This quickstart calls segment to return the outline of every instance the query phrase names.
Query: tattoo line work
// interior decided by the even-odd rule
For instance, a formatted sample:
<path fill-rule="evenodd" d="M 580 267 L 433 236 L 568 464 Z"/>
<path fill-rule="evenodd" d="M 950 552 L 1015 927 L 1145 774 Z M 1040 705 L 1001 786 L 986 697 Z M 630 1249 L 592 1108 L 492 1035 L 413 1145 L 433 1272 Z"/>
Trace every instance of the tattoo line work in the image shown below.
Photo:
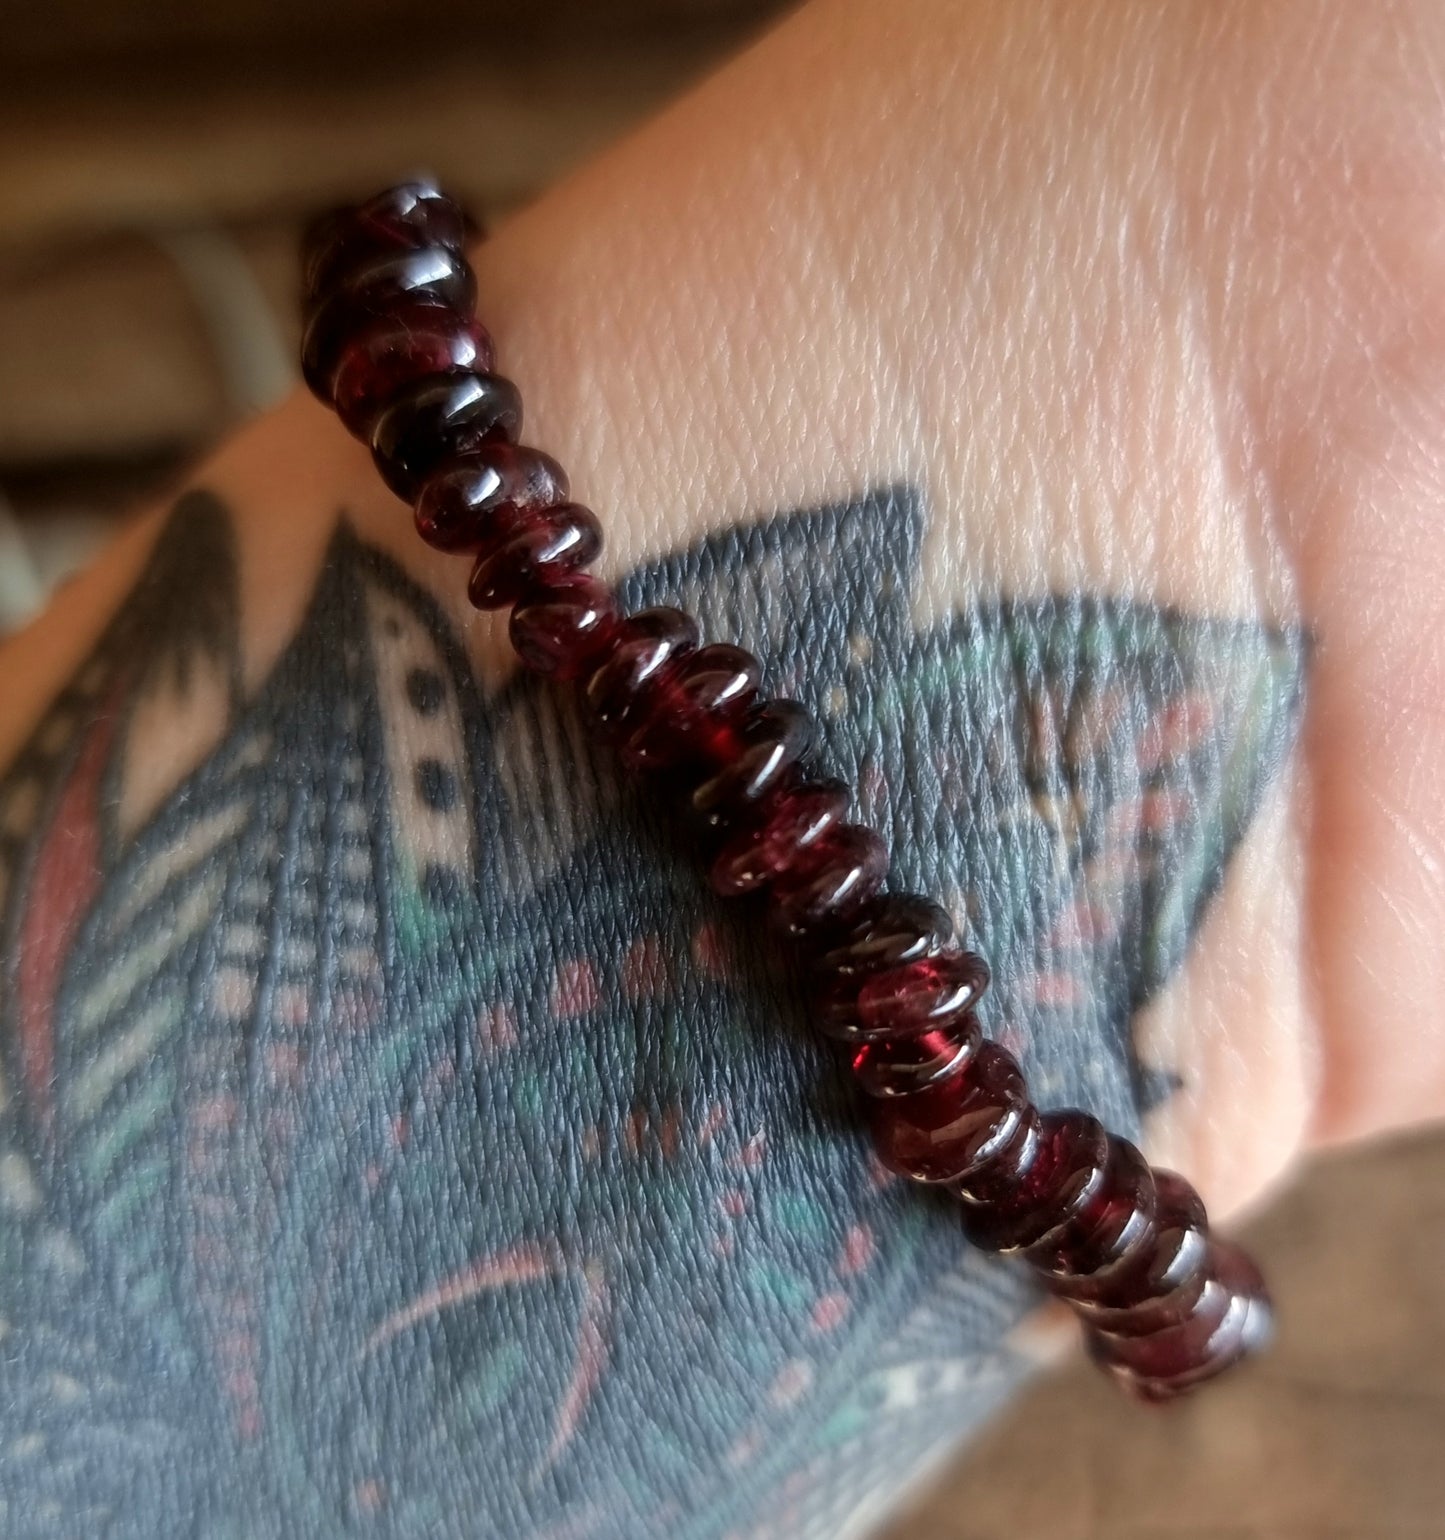
<path fill-rule="evenodd" d="M 0 782 L 0 1065 L 0 1514 L 14 1535 L 340 1535 L 833 1540 L 870 1521 L 903 1479 L 900 1447 L 927 1459 L 989 1411 L 1023 1369 L 1006 1333 L 1030 1302 L 1009 1269 L 972 1255 L 942 1207 L 872 1164 L 839 1068 L 776 967 L 674 853 L 656 812 L 591 752 L 563 695 L 523 677 L 483 704 L 449 623 L 401 569 L 340 528 L 299 632 L 251 699 L 240 688 L 236 570 L 227 510 L 198 492 L 181 500 L 138 586 Z M 1140 1061 L 1132 1017 L 1174 971 L 1299 722 L 1304 649 L 1298 633 L 1081 596 L 977 605 L 920 634 L 909 615 L 925 520 L 915 493 L 896 489 L 722 533 L 628 574 L 628 603 L 676 601 L 750 648 L 824 723 L 823 759 L 863 788 L 861 812 L 892 839 L 901 881 L 946 897 L 997 973 L 986 1024 L 1022 1052 L 1041 1100 L 1081 1103 L 1126 1132 L 1171 1087 L 1169 1068 Z"/>

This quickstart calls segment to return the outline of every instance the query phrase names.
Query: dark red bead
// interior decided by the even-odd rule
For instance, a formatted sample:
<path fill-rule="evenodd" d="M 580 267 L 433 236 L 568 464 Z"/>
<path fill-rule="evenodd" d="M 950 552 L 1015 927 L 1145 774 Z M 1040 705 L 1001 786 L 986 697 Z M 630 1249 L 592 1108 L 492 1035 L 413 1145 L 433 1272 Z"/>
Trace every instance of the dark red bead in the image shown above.
<path fill-rule="evenodd" d="M 1034 1246 L 1058 1235 L 1081 1211 L 1101 1187 L 1109 1153 L 1106 1131 L 1096 1119 L 1074 1109 L 1042 1114 L 1038 1142 L 1016 1180 L 986 1203 L 965 1203 L 964 1228 L 973 1243 L 988 1251 L 1010 1252 Z"/>
<path fill-rule="evenodd" d="M 711 768 L 727 759 L 736 744 L 735 726 L 756 700 L 762 669 L 754 655 L 729 643 L 707 645 L 688 655 L 666 686 L 656 693 L 646 715 L 627 738 L 621 750 L 624 761 L 633 769 L 656 771 L 687 763 Z"/>
<path fill-rule="evenodd" d="M 415 514 L 418 531 L 431 546 L 447 552 L 475 551 L 500 528 L 517 527 L 516 515 L 525 515 L 568 501 L 570 490 L 567 476 L 555 460 L 536 449 L 507 442 L 490 442 L 428 474 L 418 493 Z"/>
<path fill-rule="evenodd" d="M 771 700 L 755 707 L 737 726 L 737 750 L 732 759 L 693 791 L 690 805 L 706 824 L 719 826 L 754 816 L 762 800 L 777 789 L 812 744 L 815 724 L 804 708 L 789 700 Z"/>
<path fill-rule="evenodd" d="M 865 978 L 857 994 L 856 1037 L 861 1041 L 908 1036 L 954 1024 L 976 1006 L 990 982 L 986 964 L 975 953 L 951 951 L 900 965 Z"/>
<path fill-rule="evenodd" d="M 468 585 L 468 600 L 479 609 L 502 608 L 517 602 L 549 574 L 573 571 L 594 561 L 602 548 L 601 526 L 592 511 L 578 504 L 565 503 L 523 518 L 527 522 L 482 549 L 473 568 Z"/>
<path fill-rule="evenodd" d="M 950 1184 L 952 1190 L 967 1201 L 981 1205 L 1005 1201 L 1021 1184 L 1038 1153 L 1042 1138 L 1042 1115 L 1034 1104 L 1026 1100 L 1011 1131 L 973 1167 Z"/>
<path fill-rule="evenodd" d="M 1262 1348 L 1271 1334 L 1271 1313 L 1268 1295 L 1258 1269 L 1244 1253 L 1227 1243 L 1214 1241 L 1203 1285 L 1187 1313 L 1175 1322 L 1144 1335 L 1122 1335 L 1096 1330 L 1086 1331 L 1086 1342 L 1093 1357 L 1147 1400 L 1166 1400 L 1223 1371 L 1241 1358 Z"/>
<path fill-rule="evenodd" d="M 654 607 L 626 617 L 618 626 L 610 654 L 588 680 L 584 697 L 594 723 L 604 738 L 614 739 L 624 734 L 646 714 L 658 688 L 699 644 L 698 625 L 683 612 L 671 607 Z"/>
<path fill-rule="evenodd" d="M 500 440 L 513 441 L 521 430 L 522 410 L 519 393 L 511 381 L 494 374 L 432 377 L 408 388 L 385 410 L 375 424 L 372 439 L 373 458 L 387 485 L 404 500 L 411 501 L 428 475 L 444 463 Z"/>
<path fill-rule="evenodd" d="M 945 1029 L 930 1030 L 909 1038 L 868 1043 L 859 1048 L 852 1062 L 853 1073 L 866 1094 L 878 1097 L 897 1097 L 913 1095 L 939 1083 L 962 1070 L 983 1039 L 976 1016 L 970 1013 Z"/>
<path fill-rule="evenodd" d="M 866 826 L 849 823 L 834 823 L 799 853 L 798 859 L 776 877 L 770 888 L 769 919 L 778 934 L 799 940 L 848 922 L 861 906 L 881 889 L 889 868 L 889 850 L 881 836 Z"/>
<path fill-rule="evenodd" d="M 1153 1174 L 1156 1193 L 1156 1213 L 1146 1238 L 1124 1261 L 1095 1278 L 1076 1280 L 1068 1285 L 1067 1294 L 1075 1309 L 1092 1323 L 1111 1333 L 1147 1333 L 1184 1319 L 1193 1308 L 1206 1276 L 1210 1242 L 1204 1205 L 1189 1184 L 1173 1172 L 1157 1170 Z"/>
<path fill-rule="evenodd" d="M 437 245 L 460 253 L 468 237 L 470 223 L 461 207 L 431 183 L 415 182 L 393 188 L 362 204 L 329 212 L 311 224 L 302 240 L 303 287 L 309 296 L 316 296 L 346 277 L 347 271 L 389 252 Z"/>
<path fill-rule="evenodd" d="M 470 315 L 475 301 L 475 277 L 469 265 L 457 253 L 438 247 L 379 256 L 355 268 L 339 286 L 320 299 L 308 317 L 303 336 L 301 360 L 303 377 L 311 391 L 324 401 L 330 401 L 329 388 L 342 351 L 362 325 L 381 314 L 405 304 L 410 307 L 428 304 Z"/>
<path fill-rule="evenodd" d="M 427 376 L 489 372 L 494 360 L 491 339 L 477 319 L 437 305 L 405 304 L 362 323 L 341 349 L 328 389 L 338 415 L 354 435 L 367 441 L 379 414 L 406 387 Z"/>
<path fill-rule="evenodd" d="M 709 875 L 714 890 L 728 898 L 758 891 L 790 867 L 827 830 L 843 819 L 851 797 L 846 784 L 835 779 L 799 781 L 779 789 L 766 803 L 756 822 L 745 826 L 730 837 L 712 863 Z"/>
<path fill-rule="evenodd" d="M 921 1182 L 953 1182 L 968 1175 L 1008 1148 L 1026 1119 L 1027 1095 L 1023 1076 L 1016 1059 L 998 1044 L 985 1040 L 959 1072 L 914 1095 L 879 1100 L 873 1104 L 873 1127 L 880 1159 L 892 1170 Z"/>
<path fill-rule="evenodd" d="M 1154 1175 L 1140 1151 L 1131 1142 L 1110 1134 L 1108 1161 L 1099 1186 L 1061 1235 L 1047 1237 L 1025 1252 L 1027 1260 L 1047 1277 L 1048 1286 L 1059 1295 L 1071 1296 L 1078 1290 L 1098 1289 L 1113 1269 L 1122 1267 L 1144 1247 L 1153 1231 L 1157 1204 Z"/>
<path fill-rule="evenodd" d="M 1135 1387 L 1145 1399 L 1155 1401 L 1169 1400 L 1217 1376 L 1236 1363 L 1265 1351 L 1274 1337 L 1274 1305 L 1261 1270 L 1248 1254 L 1227 1241 L 1214 1239 L 1214 1276 L 1231 1291 L 1234 1300 L 1227 1316 L 1210 1340 L 1207 1360 L 1188 1373 L 1170 1378 L 1157 1378 Z"/>
<path fill-rule="evenodd" d="M 880 893 L 863 906 L 849 930 L 813 958 L 813 973 L 835 1000 L 843 1000 L 851 1021 L 859 987 L 864 979 L 876 973 L 932 956 L 943 950 L 952 939 L 953 925 L 948 913 L 935 902 L 916 894 Z"/>
<path fill-rule="evenodd" d="M 521 661 L 530 669 L 562 679 L 577 678 L 598 663 L 611 644 L 620 620 L 615 598 L 605 584 L 588 573 L 572 572 L 548 576 L 546 582 L 514 608 L 509 621 L 509 635 Z"/>
<path fill-rule="evenodd" d="M 853 1043 L 905 1037 L 952 1024 L 973 1009 L 988 984 L 987 966 L 974 954 L 951 948 L 863 976 L 825 975 L 818 968 L 819 982 L 815 989 L 815 1003 L 822 1030 L 838 1041 Z"/>

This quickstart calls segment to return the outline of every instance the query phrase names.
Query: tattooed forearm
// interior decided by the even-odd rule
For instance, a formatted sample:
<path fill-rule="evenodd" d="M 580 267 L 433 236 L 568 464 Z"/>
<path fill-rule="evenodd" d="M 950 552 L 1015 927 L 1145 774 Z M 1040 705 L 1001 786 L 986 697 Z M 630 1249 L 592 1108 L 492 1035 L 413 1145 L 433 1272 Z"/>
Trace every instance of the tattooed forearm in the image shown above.
<path fill-rule="evenodd" d="M 593 754 L 561 694 L 522 677 L 484 704 L 442 613 L 399 569 L 341 528 L 299 633 L 250 698 L 240 688 L 235 567 L 225 509 L 191 495 L 160 538 L 145 577 L 0 784 L 5 936 L 0 1142 L 0 1488 L 9 1534 L 620 1536 L 838 1536 L 864 1504 L 984 1413 L 1018 1372 L 1004 1335 L 1029 1302 L 1007 1269 L 971 1256 L 944 1208 L 891 1181 L 869 1159 L 842 1076 L 770 959 L 709 897 L 650 807 Z M 915 496 L 898 490 L 725 533 L 630 573 L 628 601 L 682 600 L 718 636 L 746 641 L 825 724 L 823 757 L 861 786 L 862 812 L 892 835 L 901 880 L 945 896 L 996 972 L 987 1025 L 1024 1051 L 1042 1100 L 1080 1101 L 1125 1130 L 1169 1087 L 1171 1067 L 1140 1062 L 1130 1020 L 1174 970 L 1297 725 L 1302 670 L 1298 636 L 1080 595 L 979 605 L 919 634 L 909 611 L 924 522 Z"/>

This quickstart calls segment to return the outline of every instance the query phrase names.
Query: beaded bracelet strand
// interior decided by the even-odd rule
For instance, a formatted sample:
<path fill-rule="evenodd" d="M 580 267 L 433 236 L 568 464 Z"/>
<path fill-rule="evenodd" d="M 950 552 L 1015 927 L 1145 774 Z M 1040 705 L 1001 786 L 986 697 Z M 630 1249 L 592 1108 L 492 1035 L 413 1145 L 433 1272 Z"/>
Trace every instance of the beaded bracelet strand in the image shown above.
<path fill-rule="evenodd" d="M 307 384 L 371 450 L 386 485 L 415 508 L 416 529 L 432 547 L 472 557 L 468 597 L 478 609 L 510 609 L 509 638 L 525 667 L 576 684 L 593 731 L 679 800 L 710 852 L 709 882 L 720 895 L 762 895 L 773 930 L 795 946 L 824 1032 L 847 1047 L 883 1162 L 893 1171 L 956 1195 L 966 1236 L 981 1248 L 1018 1257 L 1081 1318 L 1091 1357 L 1147 1401 L 1169 1400 L 1262 1347 L 1271 1333 L 1271 1308 L 1260 1273 L 1243 1251 L 1211 1235 L 1201 1198 L 1180 1175 L 1150 1168 L 1137 1148 L 1079 1109 L 1040 1112 L 1030 1100 L 1017 1058 L 983 1035 L 976 1009 L 990 977 L 984 961 L 956 943 L 948 914 L 929 898 L 885 890 L 890 854 L 876 831 L 848 819 L 849 788 L 811 768 L 813 721 L 796 702 L 762 698 L 758 659 L 731 643 L 702 644 L 695 621 L 675 607 L 621 614 L 610 588 L 584 570 L 600 553 L 603 533 L 594 512 L 570 499 L 567 476 L 550 456 L 518 443 L 523 410 L 516 386 L 493 372 L 493 342 L 473 314 L 477 285 L 463 250 L 473 228 L 462 209 L 431 184 L 415 181 L 317 221 L 303 244 L 306 321 L 301 359 Z"/>

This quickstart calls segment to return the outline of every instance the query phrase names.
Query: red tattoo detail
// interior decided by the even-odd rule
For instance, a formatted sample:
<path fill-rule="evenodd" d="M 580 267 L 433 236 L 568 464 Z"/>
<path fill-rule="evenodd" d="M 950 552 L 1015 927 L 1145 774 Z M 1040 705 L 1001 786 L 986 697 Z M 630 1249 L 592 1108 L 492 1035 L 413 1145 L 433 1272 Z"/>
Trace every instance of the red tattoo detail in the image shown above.
<path fill-rule="evenodd" d="M 75 935 L 99 891 L 103 875 L 99 819 L 100 791 L 117 725 L 117 715 L 109 705 L 101 711 L 76 760 L 38 850 L 18 947 L 18 995 L 21 1054 L 25 1083 L 45 1124 L 52 1116 L 52 1083 L 54 1071 L 54 1009 L 56 993 Z"/>

